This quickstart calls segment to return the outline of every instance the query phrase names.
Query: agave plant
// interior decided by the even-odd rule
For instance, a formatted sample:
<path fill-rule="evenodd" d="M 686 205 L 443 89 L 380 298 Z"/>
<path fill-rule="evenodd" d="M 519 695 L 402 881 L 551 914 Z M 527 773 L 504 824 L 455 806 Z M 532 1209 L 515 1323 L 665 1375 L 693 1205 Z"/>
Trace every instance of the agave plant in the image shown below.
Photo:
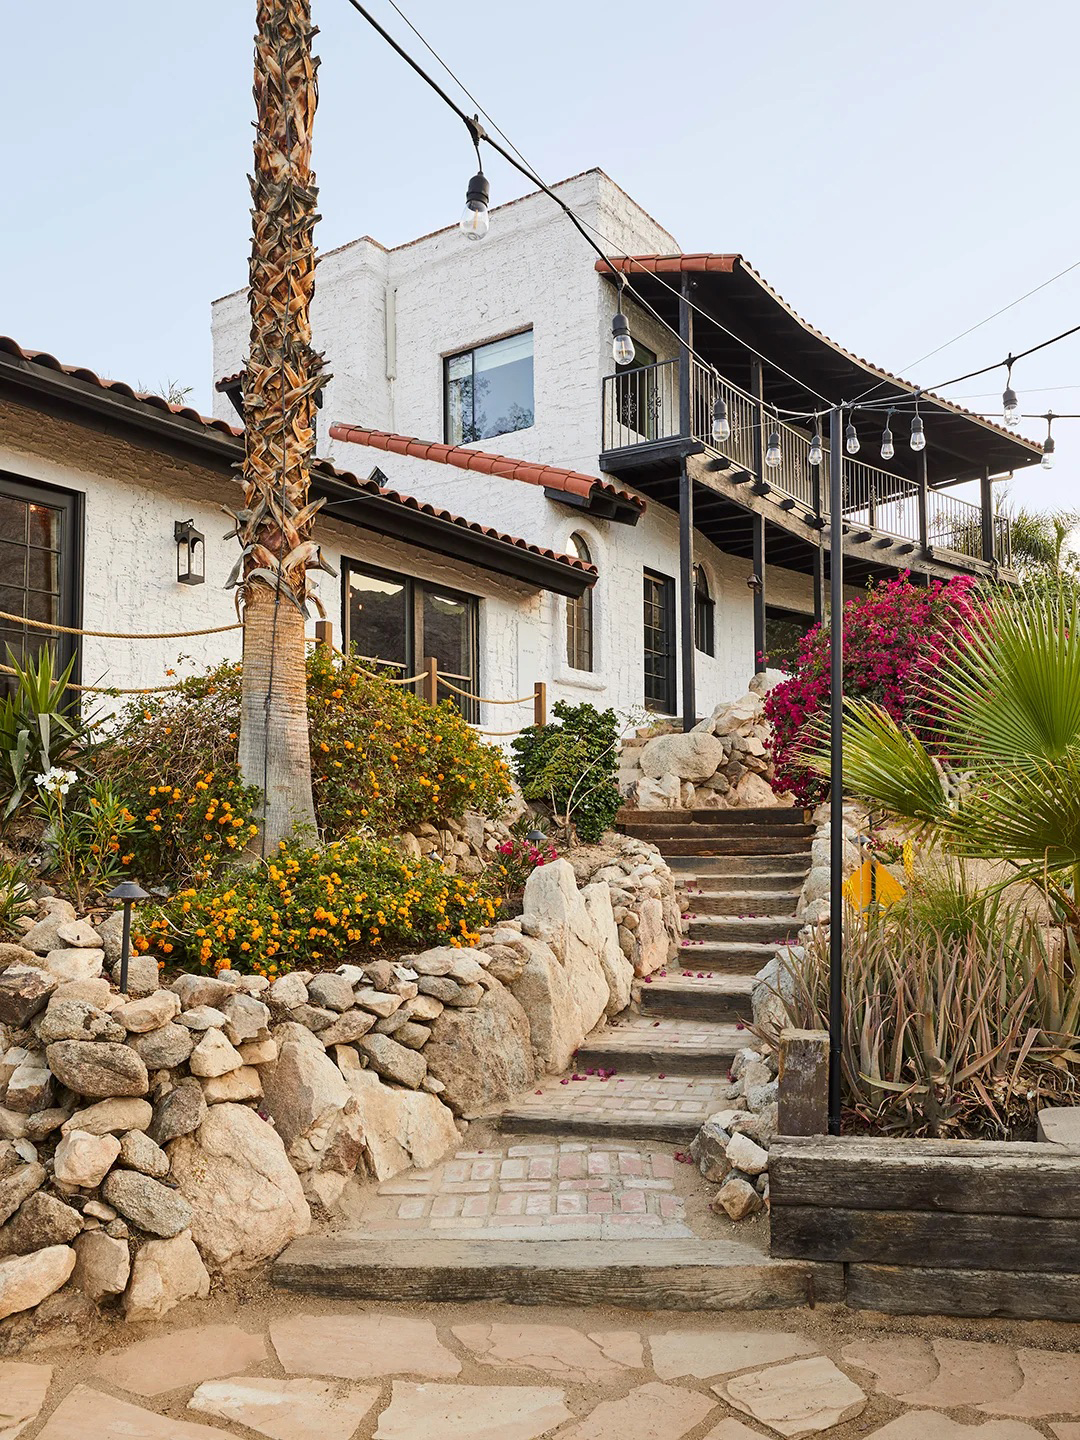
<path fill-rule="evenodd" d="M 70 760 L 86 741 L 86 726 L 72 702 L 68 686 L 75 659 L 58 671 L 53 649 L 46 645 L 24 663 L 8 647 L 6 660 L 14 675 L 10 690 L 0 700 L 0 796 L 3 800 L 2 821 L 6 821 L 18 809 L 34 781 L 34 777 Z"/>
<path fill-rule="evenodd" d="M 878 706 L 856 699 L 845 704 L 844 788 L 882 808 L 954 856 L 1007 862 L 1014 878 L 1039 886 L 1078 935 L 1080 924 L 1080 598 L 1062 588 L 1048 593 L 998 594 L 989 599 L 942 657 L 927 709 L 938 739 L 933 750 Z M 820 747 L 809 761 L 820 773 L 827 773 L 827 755 Z"/>

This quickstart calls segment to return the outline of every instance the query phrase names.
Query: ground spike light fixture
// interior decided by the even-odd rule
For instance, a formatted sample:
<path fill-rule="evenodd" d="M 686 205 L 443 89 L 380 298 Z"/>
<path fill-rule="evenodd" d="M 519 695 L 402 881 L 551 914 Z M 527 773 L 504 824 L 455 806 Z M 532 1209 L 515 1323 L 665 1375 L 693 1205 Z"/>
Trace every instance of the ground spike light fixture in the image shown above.
<path fill-rule="evenodd" d="M 1047 435 L 1043 447 L 1043 453 L 1041 463 L 1042 468 L 1048 470 L 1053 468 L 1055 461 L 1055 454 L 1056 444 L 1051 432 L 1052 421 L 1054 416 L 1052 411 L 1048 411 L 1045 416 L 1047 424 Z"/>
<path fill-rule="evenodd" d="M 119 981 L 119 988 L 122 993 L 127 993 L 128 969 L 130 955 L 131 919 L 133 902 L 150 898 L 148 893 L 133 881 L 125 880 L 120 883 L 104 897 L 108 900 L 121 901 L 123 905 L 123 916 Z"/>

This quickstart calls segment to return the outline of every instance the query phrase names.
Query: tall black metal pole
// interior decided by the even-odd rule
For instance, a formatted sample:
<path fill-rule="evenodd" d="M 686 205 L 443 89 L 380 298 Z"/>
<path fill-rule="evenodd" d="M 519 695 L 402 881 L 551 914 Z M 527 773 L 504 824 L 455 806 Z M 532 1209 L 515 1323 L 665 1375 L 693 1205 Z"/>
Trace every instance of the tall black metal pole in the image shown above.
<path fill-rule="evenodd" d="M 830 484 L 829 488 L 830 528 L 830 674 L 831 698 L 830 757 L 830 882 L 829 1089 L 829 1133 L 839 1135 L 841 1126 L 842 965 L 843 961 L 843 758 L 842 737 L 843 703 L 843 411 L 835 408 L 830 415 Z"/>

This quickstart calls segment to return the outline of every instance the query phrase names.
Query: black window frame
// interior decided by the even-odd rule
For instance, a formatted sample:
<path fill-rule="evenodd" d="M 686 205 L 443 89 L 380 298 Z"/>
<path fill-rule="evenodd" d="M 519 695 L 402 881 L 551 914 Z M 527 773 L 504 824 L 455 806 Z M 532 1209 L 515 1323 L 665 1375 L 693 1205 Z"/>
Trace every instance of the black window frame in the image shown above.
<path fill-rule="evenodd" d="M 583 674 L 595 674 L 595 639 L 593 589 L 587 586 L 580 595 L 566 598 L 566 621 L 565 648 L 566 664 L 570 669 Z M 570 537 L 569 548 L 576 553 L 578 558 L 591 563 L 592 555 L 586 536 L 576 530 Z M 583 659 L 588 663 L 579 663 Z"/>
<path fill-rule="evenodd" d="M 655 713 L 674 714 L 676 705 L 677 649 L 677 636 L 675 620 L 675 579 L 645 566 L 643 570 L 643 687 L 645 708 Z M 650 675 L 649 656 L 661 656 L 664 661 L 663 675 Z M 649 629 L 656 631 L 665 643 L 661 649 L 649 649 Z M 660 626 L 650 626 L 650 605 L 658 614 Z M 659 587 L 659 600 L 650 600 L 649 586 Z"/>
<path fill-rule="evenodd" d="M 85 497 L 82 492 L 69 490 L 7 470 L 0 470 L 0 495 L 9 495 L 30 504 L 39 503 L 61 511 L 63 515 L 63 527 L 59 552 L 60 596 L 58 623 L 75 630 L 83 625 L 83 595 L 85 540 Z M 73 661 L 71 679 L 75 684 L 82 681 L 82 654 L 75 635 L 42 631 L 41 635 L 53 644 L 58 671 Z M 7 664 L 6 641 L 0 644 L 0 663 Z M 72 705 L 76 704 L 78 692 L 71 691 Z"/>
<path fill-rule="evenodd" d="M 341 622 L 345 653 L 352 649 L 351 622 L 351 576 L 355 574 L 402 585 L 405 596 L 406 621 L 404 662 L 382 661 L 380 657 L 368 657 L 390 667 L 404 666 L 404 674 L 416 674 L 423 663 L 423 597 L 427 593 L 463 602 L 468 607 L 469 641 L 474 659 L 473 676 L 467 677 L 439 671 L 462 689 L 469 689 L 474 697 L 481 693 L 481 655 L 479 637 L 480 596 L 413 575 L 342 557 Z M 438 698 L 450 698 L 461 710 L 467 720 L 474 724 L 479 722 L 479 702 L 447 691 Z M 416 683 L 417 693 L 422 693 L 422 681 Z"/>
<path fill-rule="evenodd" d="M 443 356 L 442 372 L 443 422 L 444 443 L 452 445 L 469 445 L 480 443 L 482 439 L 495 439 L 502 435 L 515 434 L 522 430 L 532 428 L 535 424 L 535 326 L 529 325 L 519 330 L 471 345 Z M 530 424 L 517 430 L 501 431 L 496 435 L 467 440 L 454 440 L 451 435 L 450 410 L 450 381 L 449 368 L 452 362 L 466 356 L 473 356 L 473 374 L 475 378 L 475 356 L 477 352 L 499 343 L 524 335 L 533 336 L 532 364 L 533 400 Z"/>
<path fill-rule="evenodd" d="M 704 569 L 699 563 L 693 567 L 693 603 L 694 641 L 696 650 L 711 657 L 715 655 L 715 603 L 709 590 L 708 577 Z"/>
<path fill-rule="evenodd" d="M 771 668 L 782 668 L 773 664 L 773 656 L 770 652 L 776 648 L 776 641 L 770 642 L 770 624 L 774 627 L 778 624 L 790 627 L 792 631 L 797 628 L 802 634 L 798 642 L 792 633 L 782 642 L 782 652 L 781 659 L 795 661 L 800 642 L 816 623 L 812 614 L 784 607 L 767 604 L 765 608 L 765 619 L 766 637 L 765 652 L 767 662 Z"/>

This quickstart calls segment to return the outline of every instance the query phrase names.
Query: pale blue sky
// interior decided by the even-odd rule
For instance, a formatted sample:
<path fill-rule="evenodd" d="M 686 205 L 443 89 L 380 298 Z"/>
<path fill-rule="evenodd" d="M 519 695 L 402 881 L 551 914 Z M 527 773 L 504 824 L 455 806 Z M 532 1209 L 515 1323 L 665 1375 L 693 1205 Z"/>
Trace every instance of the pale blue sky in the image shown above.
<path fill-rule="evenodd" d="M 1080 323 L 1080 269 L 913 371 L 911 361 L 1080 258 L 1077 187 L 1079 7 L 1065 0 L 915 0 L 898 7 L 857 0 L 764 0 L 739 7 L 724 0 L 542 0 L 402 0 L 403 8 L 549 181 L 600 165 L 690 250 L 740 251 L 810 321 L 859 354 L 930 385 Z M 0 144 L 8 209 L 0 240 L 3 281 L 0 333 L 114 377 L 158 388 L 170 377 L 192 386 L 199 407 L 210 407 L 209 301 L 246 281 L 253 0 L 101 0 L 40 0 L 32 6 L 3 0 L 6 123 Z M 314 139 L 322 217 L 316 239 L 326 250 L 366 232 L 392 245 L 456 220 L 473 162 L 464 129 L 343 0 L 313 0 L 322 89 Z M 1018 366 L 1014 379 L 1025 409 L 1080 410 L 1080 335 Z M 1017 500 L 1078 505 L 1080 420 L 1058 427 L 1058 468 L 1017 481 Z M 495 202 L 529 188 L 494 156 L 488 166 Z M 420 53 L 386 0 L 369 0 L 380 20 Z M 958 397 L 1002 390 L 998 375 L 950 391 Z"/>

